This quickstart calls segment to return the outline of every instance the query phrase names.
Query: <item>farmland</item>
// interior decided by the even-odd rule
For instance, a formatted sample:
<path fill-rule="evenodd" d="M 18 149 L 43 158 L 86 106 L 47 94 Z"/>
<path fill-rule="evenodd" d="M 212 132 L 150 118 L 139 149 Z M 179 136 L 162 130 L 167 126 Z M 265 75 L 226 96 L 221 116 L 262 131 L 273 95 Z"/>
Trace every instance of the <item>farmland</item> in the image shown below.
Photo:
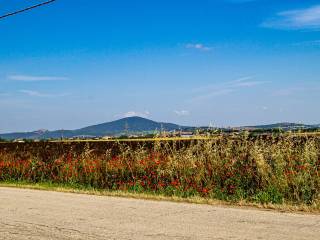
<path fill-rule="evenodd" d="M 215 199 L 232 202 L 238 202 L 243 201 L 262 204 L 280 204 L 307 205 L 319 209 L 320 201 L 320 136 L 315 134 L 299 135 L 287 134 L 251 136 L 245 133 L 238 135 L 218 135 L 213 138 L 157 140 L 131 141 L 71 141 L 11 143 L 0 143 L 0 182 L 14 182 L 67 184 L 71 186 L 79 186 L 111 191 L 121 191 L 133 193 L 151 193 L 157 195 L 185 198 L 197 197 L 205 199 Z"/>

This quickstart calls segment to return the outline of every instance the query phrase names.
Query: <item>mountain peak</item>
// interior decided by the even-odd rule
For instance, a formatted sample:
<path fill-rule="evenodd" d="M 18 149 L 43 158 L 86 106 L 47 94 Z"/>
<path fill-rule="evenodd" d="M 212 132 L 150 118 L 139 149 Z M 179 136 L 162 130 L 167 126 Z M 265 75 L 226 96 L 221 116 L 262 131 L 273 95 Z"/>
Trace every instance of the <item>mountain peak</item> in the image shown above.
<path fill-rule="evenodd" d="M 181 126 L 175 124 L 158 122 L 141 117 L 137 116 L 132 116 L 105 123 L 94 125 L 79 129 L 73 130 L 62 130 L 50 131 L 43 129 L 38 130 L 33 132 L 21 133 L 17 133 L 1 134 L 0 137 L 7 139 L 16 139 L 21 138 L 32 139 L 45 138 L 43 139 L 54 138 L 54 139 L 61 138 L 69 138 L 79 136 L 89 136 L 96 137 L 109 136 L 113 136 L 131 133 L 144 133 L 153 132 L 157 130 L 173 131 L 182 128 Z"/>
<path fill-rule="evenodd" d="M 133 133 L 154 131 L 162 129 L 168 131 L 176 130 L 180 128 L 180 126 L 175 124 L 169 123 L 165 123 L 157 122 L 142 117 L 136 116 L 128 117 L 109 122 L 104 123 L 80 129 L 76 131 L 82 134 L 86 133 L 88 135 L 102 136 L 107 135 L 115 135 L 122 134 L 130 132 Z"/>
<path fill-rule="evenodd" d="M 34 131 L 34 133 L 39 134 L 43 134 L 49 132 L 49 130 L 45 129 L 41 129 Z"/>
<path fill-rule="evenodd" d="M 139 120 L 144 121 L 154 121 L 143 117 L 137 116 L 132 116 L 130 117 L 125 117 L 114 121 L 141 121 Z"/>

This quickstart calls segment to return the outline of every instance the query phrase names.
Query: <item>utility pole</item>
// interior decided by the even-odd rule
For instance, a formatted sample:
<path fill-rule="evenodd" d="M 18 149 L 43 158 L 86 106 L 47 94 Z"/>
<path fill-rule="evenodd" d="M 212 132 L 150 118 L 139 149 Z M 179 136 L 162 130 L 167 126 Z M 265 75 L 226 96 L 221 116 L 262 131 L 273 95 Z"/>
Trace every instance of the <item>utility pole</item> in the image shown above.
<path fill-rule="evenodd" d="M 129 126 L 128 122 L 125 122 L 125 133 L 127 136 L 128 138 L 129 136 Z"/>

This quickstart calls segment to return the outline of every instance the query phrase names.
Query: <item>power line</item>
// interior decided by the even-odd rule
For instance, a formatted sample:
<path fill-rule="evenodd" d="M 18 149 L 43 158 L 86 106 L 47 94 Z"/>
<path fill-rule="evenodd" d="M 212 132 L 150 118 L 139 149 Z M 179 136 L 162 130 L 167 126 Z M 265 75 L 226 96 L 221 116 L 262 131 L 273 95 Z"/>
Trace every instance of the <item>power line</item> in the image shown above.
<path fill-rule="evenodd" d="M 17 11 L 13 12 L 0 16 L 0 20 L 1 19 L 15 15 L 29 10 L 40 7 L 44 5 L 46 5 L 54 2 L 57 0 L 50 0 L 39 4 L 28 7 Z"/>

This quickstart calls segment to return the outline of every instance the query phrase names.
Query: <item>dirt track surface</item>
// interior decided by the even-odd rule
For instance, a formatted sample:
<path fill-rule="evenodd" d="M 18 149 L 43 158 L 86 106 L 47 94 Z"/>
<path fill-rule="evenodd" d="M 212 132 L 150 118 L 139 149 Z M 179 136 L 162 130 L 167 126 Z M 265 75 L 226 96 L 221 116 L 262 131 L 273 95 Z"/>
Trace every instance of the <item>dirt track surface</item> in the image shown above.
<path fill-rule="evenodd" d="M 104 239 L 219 239 L 288 239 L 292 240 L 313 239 L 319 239 L 320 233 L 320 215 L 308 215 L 281 213 L 248 209 L 229 208 L 213 206 L 151 201 L 109 197 L 29 190 L 6 188 L 0 188 L 0 239 Z"/>

